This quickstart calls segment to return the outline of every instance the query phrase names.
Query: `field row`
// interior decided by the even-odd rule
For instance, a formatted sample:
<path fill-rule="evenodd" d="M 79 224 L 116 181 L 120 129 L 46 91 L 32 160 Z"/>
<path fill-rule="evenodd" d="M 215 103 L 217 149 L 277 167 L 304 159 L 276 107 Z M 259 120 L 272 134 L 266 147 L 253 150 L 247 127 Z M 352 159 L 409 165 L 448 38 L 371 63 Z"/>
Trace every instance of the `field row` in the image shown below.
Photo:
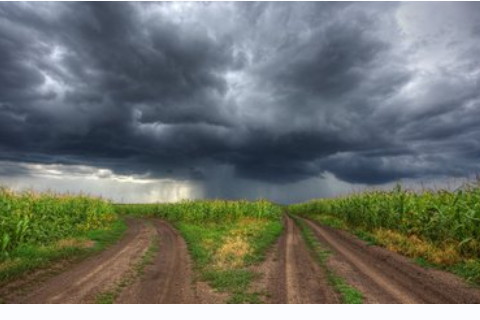
<path fill-rule="evenodd" d="M 125 227 L 119 216 L 150 217 L 169 221 L 181 234 L 186 241 L 198 275 L 215 289 L 229 294 L 231 302 L 257 302 L 261 293 L 250 288 L 258 276 L 252 267 L 265 259 L 266 252 L 282 233 L 284 212 L 303 217 L 340 229 L 349 230 L 366 240 L 415 259 L 422 264 L 449 269 L 473 282 L 480 283 L 480 188 L 472 185 L 452 192 L 434 191 L 414 192 L 397 187 L 389 191 L 366 192 L 333 199 L 320 199 L 301 204 L 283 207 L 264 200 L 254 201 L 227 201 L 219 200 L 187 201 L 171 204 L 113 204 L 106 200 L 82 195 L 59 195 L 51 193 L 39 194 L 29 192 L 15 193 L 6 189 L 0 189 L 0 282 L 47 263 L 52 260 L 90 252 L 98 249 L 120 237 Z"/>
<path fill-rule="evenodd" d="M 420 264 L 447 268 L 476 283 L 480 283 L 480 187 L 475 183 L 453 191 L 439 190 L 435 191 L 429 190 L 418 192 L 402 189 L 400 185 L 389 191 L 375 191 L 359 193 L 337 198 L 312 200 L 306 203 L 289 206 L 289 211 L 293 214 L 297 214 L 334 227 L 351 231 L 369 241 L 405 255 L 416 259 Z"/>

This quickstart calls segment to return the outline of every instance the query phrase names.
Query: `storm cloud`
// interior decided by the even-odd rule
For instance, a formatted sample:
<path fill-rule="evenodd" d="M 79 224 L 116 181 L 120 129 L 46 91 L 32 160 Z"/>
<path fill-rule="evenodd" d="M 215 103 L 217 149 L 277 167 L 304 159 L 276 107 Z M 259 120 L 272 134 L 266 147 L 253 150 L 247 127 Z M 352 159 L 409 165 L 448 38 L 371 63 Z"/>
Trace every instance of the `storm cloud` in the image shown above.
<path fill-rule="evenodd" d="M 100 179 L 121 180 L 129 176 L 141 181 L 173 181 L 195 184 L 195 197 L 267 197 L 277 200 L 288 195 L 288 201 L 304 200 L 308 196 L 332 195 L 349 185 L 379 185 L 403 179 L 430 179 L 468 176 L 480 172 L 480 5 L 475 3 L 191 3 L 50 3 L 0 3 L 0 175 L 7 183 L 14 176 L 33 177 L 41 169 L 60 165 L 62 174 L 78 177 L 80 168 Z M 317 193 L 308 192 L 317 185 L 313 181 L 321 181 Z M 324 183 L 336 183 L 328 189 Z"/>

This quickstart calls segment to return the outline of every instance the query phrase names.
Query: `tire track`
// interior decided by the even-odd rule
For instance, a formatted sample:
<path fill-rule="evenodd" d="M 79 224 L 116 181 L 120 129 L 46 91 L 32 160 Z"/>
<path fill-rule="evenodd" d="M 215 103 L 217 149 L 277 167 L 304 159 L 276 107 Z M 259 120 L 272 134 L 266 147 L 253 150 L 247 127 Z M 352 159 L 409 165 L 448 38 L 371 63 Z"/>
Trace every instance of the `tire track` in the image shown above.
<path fill-rule="evenodd" d="M 290 217 L 285 216 L 284 220 L 285 230 L 283 235 L 281 236 L 274 249 L 268 256 L 264 264 L 257 270 L 265 275 L 263 281 L 259 285 L 257 289 L 263 288 L 268 292 L 267 303 L 294 304 L 317 303 L 339 303 L 339 298 L 335 291 L 329 286 L 327 278 L 323 270 L 312 257 L 303 239 L 299 229 Z"/>
<path fill-rule="evenodd" d="M 367 302 L 392 303 L 480 303 L 480 291 L 467 286 L 462 280 L 448 273 L 436 270 L 425 269 L 413 263 L 403 256 L 376 246 L 371 246 L 351 235 L 343 231 L 320 225 L 307 219 L 303 219 L 312 230 L 319 241 L 325 244 L 335 253 L 330 266 L 335 268 L 336 272 L 361 291 L 365 296 Z"/>
<path fill-rule="evenodd" d="M 157 220 L 153 220 L 154 227 L 160 243 L 160 248 L 154 259 L 153 264 L 147 266 L 142 277 L 122 292 L 117 300 L 118 303 L 165 303 L 169 304 L 178 303 L 196 303 L 197 301 L 192 285 L 192 275 L 190 259 L 185 242 L 178 232 L 165 221 Z"/>
<path fill-rule="evenodd" d="M 86 259 L 65 272 L 51 278 L 44 283 L 38 288 L 23 296 L 18 296 L 6 301 L 10 303 L 91 303 L 95 301 L 95 297 L 97 293 L 106 289 L 120 279 L 143 254 L 147 249 L 154 231 L 152 227 L 147 226 L 142 220 L 136 219 L 129 219 L 127 222 L 128 228 L 124 237 L 116 244 L 99 254 Z"/>

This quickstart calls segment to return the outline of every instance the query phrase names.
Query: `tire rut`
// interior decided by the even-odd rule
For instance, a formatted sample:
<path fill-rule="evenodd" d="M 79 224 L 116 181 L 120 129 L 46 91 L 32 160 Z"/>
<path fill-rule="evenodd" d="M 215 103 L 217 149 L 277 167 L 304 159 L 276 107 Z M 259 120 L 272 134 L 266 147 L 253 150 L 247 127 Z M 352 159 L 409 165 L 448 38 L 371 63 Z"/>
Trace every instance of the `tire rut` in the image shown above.
<path fill-rule="evenodd" d="M 143 275 L 130 286 L 124 289 L 116 301 L 118 303 L 165 303 L 169 304 L 180 303 L 196 303 L 197 301 L 192 285 L 192 275 L 190 259 L 185 242 L 178 232 L 165 221 L 153 220 L 153 224 L 160 244 L 159 250 L 154 259 L 153 263 L 145 268 Z"/>
<path fill-rule="evenodd" d="M 47 280 L 38 288 L 25 295 L 12 297 L 12 300 L 5 299 L 10 303 L 91 303 L 95 301 L 96 294 L 112 285 L 122 277 L 142 255 L 147 249 L 153 233 L 153 228 L 146 225 L 143 220 L 135 219 L 127 219 L 128 228 L 124 237 L 116 244 L 99 254 L 86 259 L 68 270 Z"/>
<path fill-rule="evenodd" d="M 268 292 L 267 303 L 293 304 L 312 303 L 339 303 L 339 298 L 335 291 L 330 287 L 324 271 L 312 257 L 307 246 L 303 239 L 298 227 L 290 217 L 285 216 L 284 220 L 285 230 L 283 234 L 279 239 L 274 249 L 267 257 L 265 262 L 258 271 L 264 273 L 265 276 L 263 281 L 260 285 Z"/>
<path fill-rule="evenodd" d="M 343 231 L 320 225 L 307 219 L 303 219 L 312 230 L 320 242 L 326 244 L 334 253 L 330 262 L 336 273 L 360 290 L 366 298 L 366 302 L 379 303 L 480 303 L 480 291 L 474 288 L 469 287 L 460 279 L 449 273 L 431 269 L 426 269 L 414 264 L 408 259 L 400 255 L 377 246 L 372 246 Z"/>

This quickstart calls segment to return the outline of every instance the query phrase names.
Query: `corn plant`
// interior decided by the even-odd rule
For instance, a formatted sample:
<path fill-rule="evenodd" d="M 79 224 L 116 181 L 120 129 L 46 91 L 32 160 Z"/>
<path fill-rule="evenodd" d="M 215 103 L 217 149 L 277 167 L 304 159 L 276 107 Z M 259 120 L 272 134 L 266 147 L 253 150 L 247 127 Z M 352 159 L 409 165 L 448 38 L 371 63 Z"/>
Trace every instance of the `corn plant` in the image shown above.
<path fill-rule="evenodd" d="M 281 208 L 265 200 L 254 201 L 252 202 L 244 200 L 236 201 L 214 200 L 203 200 L 199 201 L 184 201 L 176 203 L 138 204 L 119 204 L 115 206 L 117 213 L 139 215 L 151 215 L 167 219 L 172 221 L 197 222 L 211 221 L 212 222 L 231 222 L 246 217 L 272 219 L 278 219 L 281 213 Z"/>
<path fill-rule="evenodd" d="M 353 227 L 360 228 L 371 231 L 381 228 L 394 230 L 406 235 L 414 235 L 438 245 L 455 242 L 464 257 L 480 257 L 480 186 L 476 184 L 469 184 L 454 191 L 440 190 L 425 190 L 418 192 L 404 189 L 398 184 L 393 190 L 385 191 L 373 191 L 353 194 L 338 198 L 313 200 L 306 203 L 288 206 L 291 213 L 307 216 L 328 215 L 336 217 Z"/>
<path fill-rule="evenodd" d="M 114 211 L 112 205 L 103 199 L 80 195 L 63 195 L 51 193 L 42 193 L 26 192 L 16 193 L 5 188 L 0 188 L 0 258 L 6 258 L 18 247 L 25 244 L 46 245 L 58 240 L 89 230 L 100 228 L 105 226 L 114 219 Z"/>

